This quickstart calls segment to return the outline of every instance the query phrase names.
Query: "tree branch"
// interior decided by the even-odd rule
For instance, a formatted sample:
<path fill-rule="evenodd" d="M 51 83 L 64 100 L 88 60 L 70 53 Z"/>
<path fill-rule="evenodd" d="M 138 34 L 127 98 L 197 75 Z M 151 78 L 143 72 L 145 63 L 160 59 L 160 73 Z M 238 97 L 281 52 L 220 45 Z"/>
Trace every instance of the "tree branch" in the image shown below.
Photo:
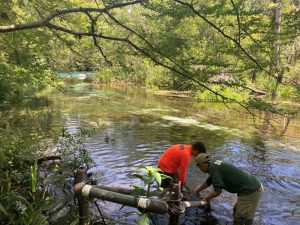
<path fill-rule="evenodd" d="M 254 62 L 259 69 L 265 72 L 269 75 L 276 79 L 277 77 L 267 70 L 261 66 L 259 62 L 250 54 L 248 52 L 237 40 L 227 34 L 212 22 L 207 18 L 198 12 L 194 7 L 194 6 L 188 3 L 184 2 L 180 0 L 172 0 L 174 1 L 189 8 L 199 17 L 207 23 L 221 34 L 222 36 L 231 41 L 249 58 L 252 62 Z"/>
<path fill-rule="evenodd" d="M 169 57 L 164 54 L 159 50 L 149 41 L 146 38 L 139 34 L 131 28 L 122 23 L 111 14 L 109 12 L 105 12 L 115 23 L 138 37 L 148 45 L 153 51 L 157 53 L 161 56 L 165 58 L 171 62 L 183 71 L 183 72 L 188 73 L 190 73 L 178 63 L 176 61 Z"/>
<path fill-rule="evenodd" d="M 112 66 L 112 62 L 108 60 L 106 56 L 103 51 L 103 50 L 99 44 L 96 37 L 94 36 L 92 36 L 94 44 L 98 49 L 100 52 L 102 56 L 106 62 L 109 66 Z M 95 28 L 97 21 L 98 17 L 102 14 L 100 14 L 95 18 L 93 18 L 89 12 L 86 12 L 86 14 L 89 18 L 91 22 L 91 28 L 90 26 L 91 32 L 91 33 L 95 33 Z"/>
<path fill-rule="evenodd" d="M 145 0 L 139 0 L 135 1 L 116 4 L 107 6 L 101 9 L 97 8 L 78 8 L 60 9 L 55 11 L 54 13 L 50 14 L 42 20 L 34 22 L 30 22 L 22 24 L 16 24 L 10 25 L 0 26 L 0 33 L 4 33 L 17 31 L 36 28 L 48 26 L 46 25 L 52 20 L 57 17 L 68 14 L 73 13 L 81 12 L 82 13 L 91 12 L 95 12 L 102 13 L 110 10 L 115 8 L 119 8 L 123 7 L 140 3 L 144 1 Z"/>
<path fill-rule="evenodd" d="M 241 41 L 241 27 L 240 18 L 239 11 L 235 3 L 234 4 L 234 0 L 230 0 L 231 3 L 233 7 L 236 14 L 238 26 L 238 41 L 239 45 Z"/>

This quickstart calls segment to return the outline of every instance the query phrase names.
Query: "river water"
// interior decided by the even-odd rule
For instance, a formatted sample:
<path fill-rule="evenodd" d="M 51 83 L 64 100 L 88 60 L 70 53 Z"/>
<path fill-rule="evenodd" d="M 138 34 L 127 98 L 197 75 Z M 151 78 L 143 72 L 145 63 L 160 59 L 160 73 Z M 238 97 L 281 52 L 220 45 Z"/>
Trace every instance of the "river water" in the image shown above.
<path fill-rule="evenodd" d="M 107 86 L 99 87 L 86 83 L 78 83 L 70 86 L 66 92 L 53 92 L 48 94 L 48 106 L 53 113 L 50 126 L 54 129 L 61 128 L 62 124 L 70 132 L 76 132 L 81 128 L 96 128 L 96 132 L 90 137 L 85 140 L 85 146 L 96 164 L 91 170 L 94 178 L 98 184 L 116 186 L 129 187 L 137 182 L 127 176 L 138 168 L 148 165 L 156 165 L 160 155 L 171 145 L 177 143 L 192 143 L 199 140 L 204 142 L 207 146 L 209 154 L 215 159 L 219 159 L 233 164 L 258 176 L 265 188 L 261 203 L 256 215 L 255 224 L 276 225 L 293 225 L 300 224 L 300 214 L 296 212 L 293 216 L 292 210 L 300 207 L 300 118 L 294 118 L 289 122 L 285 119 L 261 112 L 256 112 L 260 117 L 272 122 L 273 126 L 257 117 L 254 121 L 252 116 L 242 110 L 238 112 L 221 104 L 199 104 L 188 98 L 181 98 L 158 96 L 136 87 L 120 87 L 116 88 Z M 221 196 L 212 201 L 212 216 L 217 219 L 220 225 L 230 224 L 232 208 L 236 199 L 234 195 L 224 191 Z M 192 161 L 187 174 L 187 185 L 194 189 L 207 177 L 197 169 Z M 203 211 L 194 209 L 186 212 L 181 218 L 181 224 L 200 224 L 203 219 Z M 108 215 L 113 219 L 121 216 L 120 205 L 106 202 L 99 202 L 104 214 Z M 119 224 L 136 224 L 134 217 L 126 219 Z M 159 224 L 167 224 L 167 217 L 158 217 Z"/>

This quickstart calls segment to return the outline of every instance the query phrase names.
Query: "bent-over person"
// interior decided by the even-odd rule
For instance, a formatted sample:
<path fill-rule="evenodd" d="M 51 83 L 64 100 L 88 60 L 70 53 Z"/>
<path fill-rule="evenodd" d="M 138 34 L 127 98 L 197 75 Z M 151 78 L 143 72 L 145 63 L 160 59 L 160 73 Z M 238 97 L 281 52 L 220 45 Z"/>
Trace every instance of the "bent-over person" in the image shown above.
<path fill-rule="evenodd" d="M 170 177 L 172 178 L 168 179 L 164 179 L 161 186 L 164 188 L 170 187 L 171 181 L 181 181 L 181 185 L 184 186 L 185 182 L 186 174 L 188 167 L 190 163 L 191 156 L 196 156 L 200 153 L 205 153 L 206 149 L 203 143 L 201 142 L 197 142 L 192 145 L 182 144 L 178 144 L 170 146 L 161 156 L 158 162 L 158 166 L 164 173 Z"/>
<path fill-rule="evenodd" d="M 223 189 L 231 193 L 236 193 L 238 198 L 233 210 L 233 215 L 234 221 L 233 225 L 252 225 L 257 207 L 262 193 L 263 191 L 263 187 L 258 178 L 228 163 L 223 162 L 219 160 L 215 161 L 211 161 L 209 156 L 203 153 L 198 155 L 195 159 L 197 167 L 203 172 L 209 174 L 208 179 L 200 186 L 194 191 L 198 193 L 212 185 L 214 190 L 206 195 L 203 200 L 209 202 L 213 198 L 218 197 L 221 193 Z"/>

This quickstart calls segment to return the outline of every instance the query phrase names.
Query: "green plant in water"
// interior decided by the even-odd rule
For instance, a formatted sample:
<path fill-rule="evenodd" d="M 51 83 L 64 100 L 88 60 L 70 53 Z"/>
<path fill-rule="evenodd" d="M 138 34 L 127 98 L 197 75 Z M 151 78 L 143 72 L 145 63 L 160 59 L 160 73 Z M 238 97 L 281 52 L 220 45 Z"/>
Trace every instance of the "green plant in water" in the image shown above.
<path fill-rule="evenodd" d="M 164 189 L 161 187 L 161 183 L 163 179 L 169 178 L 168 176 L 164 175 L 160 169 L 152 166 L 146 166 L 145 168 L 141 168 L 136 171 L 140 173 L 134 173 L 130 175 L 130 177 L 139 179 L 144 182 L 144 187 L 143 187 L 136 185 L 132 186 L 135 188 L 135 193 L 139 195 L 144 195 L 149 198 L 151 187 L 152 186 L 156 183 L 157 190 L 161 191 Z"/>
<path fill-rule="evenodd" d="M 63 159 L 63 165 L 61 165 L 65 170 L 66 171 L 73 171 L 78 168 L 82 166 L 89 165 L 93 163 L 93 161 L 85 147 L 83 141 L 84 138 L 90 136 L 94 131 L 95 130 L 85 129 L 80 129 L 80 131 L 75 134 L 72 134 L 65 129 L 63 129 L 62 132 L 60 142 L 58 146 L 58 150 L 61 155 L 62 155 Z"/>
<path fill-rule="evenodd" d="M 150 166 L 146 166 L 145 168 L 141 168 L 129 175 L 129 177 L 134 178 L 136 178 L 142 181 L 144 185 L 142 186 L 137 185 L 133 185 L 134 189 L 134 194 L 138 196 L 144 196 L 149 197 L 151 194 L 151 187 L 153 187 L 153 192 L 162 191 L 163 189 L 161 186 L 162 180 L 170 177 L 162 173 L 162 172 L 163 171 L 156 167 Z M 147 212 L 140 212 L 142 213 L 134 212 L 129 212 L 122 216 L 123 217 L 128 217 L 132 215 L 138 214 L 139 215 L 138 222 L 139 225 L 149 225 L 150 223 L 150 214 Z"/>

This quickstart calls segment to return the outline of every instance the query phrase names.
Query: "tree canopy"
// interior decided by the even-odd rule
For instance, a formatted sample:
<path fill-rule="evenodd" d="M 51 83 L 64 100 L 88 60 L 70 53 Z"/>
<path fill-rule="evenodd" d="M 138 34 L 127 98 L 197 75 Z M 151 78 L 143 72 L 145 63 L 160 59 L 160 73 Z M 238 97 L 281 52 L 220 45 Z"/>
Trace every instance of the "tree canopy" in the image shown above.
<path fill-rule="evenodd" d="M 112 0 L 108 1 L 88 0 L 55 1 L 33 0 L 15 0 L 1 3 L 0 26 L 1 39 L 0 44 L 3 50 L 1 54 L 1 96 L 4 100 L 8 89 L 14 87 L 16 93 L 32 87 L 38 88 L 53 81 L 54 77 L 49 75 L 54 71 L 83 70 L 102 70 L 120 73 L 136 82 L 148 82 L 155 85 L 166 86 L 173 89 L 195 89 L 201 92 L 208 91 L 224 102 L 234 101 L 246 108 L 263 104 L 263 100 L 256 96 L 268 94 L 273 101 L 278 95 L 299 96 L 299 56 L 300 52 L 299 27 L 299 1 L 268 1 L 264 0 L 254 1 L 245 0 L 193 1 L 169 0 L 165 1 L 151 0 L 123 1 Z M 265 109 L 276 111 L 272 105 L 265 104 Z M 225 88 L 230 88 L 235 94 L 226 94 Z M 249 96 L 244 99 L 235 95 Z"/>

